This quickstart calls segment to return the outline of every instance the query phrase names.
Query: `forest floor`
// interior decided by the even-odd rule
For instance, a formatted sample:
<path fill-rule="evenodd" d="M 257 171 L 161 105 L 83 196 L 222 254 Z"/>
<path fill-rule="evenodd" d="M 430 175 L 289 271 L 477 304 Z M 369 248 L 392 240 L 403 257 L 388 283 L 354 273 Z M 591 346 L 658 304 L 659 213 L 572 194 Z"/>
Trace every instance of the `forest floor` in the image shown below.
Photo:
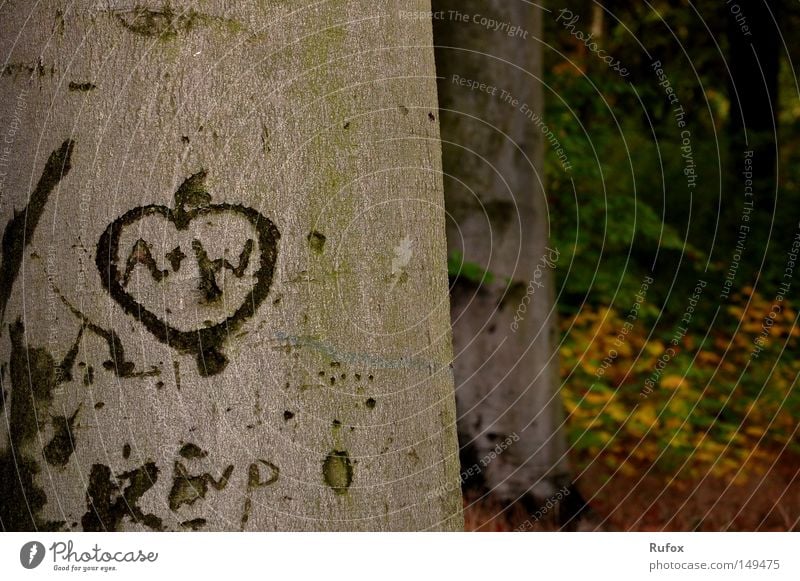
<path fill-rule="evenodd" d="M 709 474 L 691 479 L 671 480 L 670 476 L 642 470 L 642 477 L 616 473 L 599 463 L 592 463 L 577 476 L 576 487 L 590 507 L 590 516 L 577 524 L 577 530 L 636 531 L 800 531 L 800 455 L 787 452 L 773 457 L 772 461 L 755 459 L 742 465 L 740 476 L 736 479 Z M 522 526 L 523 530 L 544 531 L 560 530 L 553 517 L 532 522 L 526 510 L 519 506 L 504 507 L 489 497 L 468 491 L 465 495 L 465 531 L 512 531 Z"/>

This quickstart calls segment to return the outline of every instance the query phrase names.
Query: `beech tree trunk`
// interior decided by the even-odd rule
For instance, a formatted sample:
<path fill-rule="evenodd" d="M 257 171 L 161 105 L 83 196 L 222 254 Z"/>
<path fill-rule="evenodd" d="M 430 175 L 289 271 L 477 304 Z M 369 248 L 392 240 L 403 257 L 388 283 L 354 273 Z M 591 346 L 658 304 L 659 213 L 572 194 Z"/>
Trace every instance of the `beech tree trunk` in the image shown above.
<path fill-rule="evenodd" d="M 284 2 L 47 0 L 37 3 L 7 2 L 0 7 L 0 171 L 3 235 L 0 289 L 3 430 L 0 442 L 0 519 L 3 530 L 458 530 L 462 527 L 447 291 L 445 233 L 434 61 L 430 21 L 400 19 L 398 9 L 431 10 L 428 1 Z"/>
<path fill-rule="evenodd" d="M 439 15 L 434 21 L 442 128 L 446 204 L 449 214 L 448 239 L 455 266 L 461 268 L 451 292 L 459 427 L 464 465 L 478 465 L 484 485 L 504 500 L 546 499 L 568 481 L 562 405 L 558 393 L 557 343 L 552 270 L 558 266 L 559 250 L 548 246 L 547 204 L 543 190 L 543 123 L 541 10 L 528 2 L 435 0 L 433 4 Z"/>

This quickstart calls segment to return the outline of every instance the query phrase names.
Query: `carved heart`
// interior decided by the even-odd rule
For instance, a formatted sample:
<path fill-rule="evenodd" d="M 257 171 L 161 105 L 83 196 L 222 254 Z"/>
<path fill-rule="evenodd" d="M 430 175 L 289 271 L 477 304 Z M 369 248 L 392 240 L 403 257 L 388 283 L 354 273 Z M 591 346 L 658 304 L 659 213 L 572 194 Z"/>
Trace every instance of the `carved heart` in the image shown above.
<path fill-rule="evenodd" d="M 175 194 L 175 209 L 159 205 L 146 205 L 130 210 L 109 225 L 98 242 L 96 261 L 103 286 L 123 309 L 138 320 L 160 341 L 183 353 L 195 353 L 200 374 L 206 377 L 222 372 L 228 361 L 221 349 L 225 340 L 253 315 L 268 294 L 272 280 L 280 234 L 272 222 L 252 208 L 227 203 L 211 204 L 211 196 L 204 190 L 205 172 L 199 172 L 186 180 Z M 160 233 L 173 228 L 178 245 L 163 256 L 172 268 L 159 268 L 159 260 L 153 255 L 151 238 L 156 231 L 152 225 L 160 222 Z M 212 258 L 220 239 L 227 240 L 237 227 L 246 233 L 238 257 L 238 264 L 233 264 L 224 257 Z M 183 303 L 187 295 L 196 316 L 204 318 L 204 323 L 193 328 L 182 313 L 177 323 L 170 321 L 168 315 L 178 302 Z M 163 296 L 164 317 L 156 315 L 155 299 Z M 131 276 L 143 272 L 146 276 L 137 278 L 138 285 L 131 285 Z M 182 264 L 191 266 L 187 277 L 187 267 L 180 272 Z M 215 228 L 224 232 L 223 236 L 216 235 Z M 186 292 L 190 284 L 192 292 Z"/>

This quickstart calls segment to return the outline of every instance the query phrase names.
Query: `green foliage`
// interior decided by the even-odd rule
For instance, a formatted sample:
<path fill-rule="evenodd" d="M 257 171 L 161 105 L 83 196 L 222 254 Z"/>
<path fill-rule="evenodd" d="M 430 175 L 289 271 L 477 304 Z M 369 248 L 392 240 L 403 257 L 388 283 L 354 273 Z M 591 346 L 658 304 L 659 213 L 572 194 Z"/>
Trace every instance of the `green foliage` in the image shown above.
<path fill-rule="evenodd" d="M 476 285 L 491 284 L 495 279 L 495 275 L 474 262 L 465 261 L 461 251 L 453 251 L 448 257 L 448 274 L 450 278 L 464 280 Z"/>
<path fill-rule="evenodd" d="M 698 36 L 696 15 L 668 6 L 621 2 L 613 7 L 614 18 L 606 18 L 598 46 L 623 62 L 632 75 L 621 77 L 571 36 L 554 18 L 545 18 L 545 33 L 559 49 L 545 52 L 545 74 L 547 85 L 545 121 L 556 133 L 569 158 L 571 169 L 565 171 L 554 154 L 545 149 L 545 169 L 553 243 L 564 253 L 558 272 L 562 312 L 570 313 L 587 299 L 592 305 L 629 304 L 644 275 L 657 270 L 669 275 L 656 278 L 654 297 L 667 297 L 672 284 L 672 273 L 679 268 L 681 277 L 692 279 L 705 270 L 711 243 L 709 232 L 717 226 L 719 169 L 717 160 L 726 156 L 727 148 L 721 127 L 729 110 L 726 82 L 718 76 L 714 51 Z M 693 159 L 702 170 L 702 188 L 688 187 L 681 150 L 681 131 L 690 130 Z M 670 103 L 650 63 L 659 59 L 679 102 Z M 579 28 L 588 31 L 592 18 L 591 3 L 573 2 L 570 10 L 580 15 Z M 696 5 L 703 14 L 716 15 L 720 7 L 703 0 Z M 674 109 L 679 106 L 686 108 L 685 127 L 678 127 Z M 712 32 L 724 40 L 724 28 L 711 21 Z M 679 41 L 690 57 L 674 48 Z M 639 42 L 646 42 L 648 54 L 643 52 Z M 725 265 L 711 264 L 712 269 L 722 270 Z M 674 35 L 664 34 L 667 25 Z"/>

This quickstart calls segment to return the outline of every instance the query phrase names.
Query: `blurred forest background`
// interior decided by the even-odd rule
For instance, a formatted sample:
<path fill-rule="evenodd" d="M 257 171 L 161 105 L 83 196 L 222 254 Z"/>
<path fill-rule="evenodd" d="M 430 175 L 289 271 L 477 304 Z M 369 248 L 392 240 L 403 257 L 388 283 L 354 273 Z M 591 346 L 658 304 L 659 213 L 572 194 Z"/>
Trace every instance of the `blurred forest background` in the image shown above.
<path fill-rule="evenodd" d="M 795 63 L 800 62 L 800 45 L 791 38 L 800 23 L 800 4 L 786 0 L 736 3 L 720 0 L 594 1 L 546 2 L 544 41 L 545 120 L 569 158 L 568 169 L 551 144 L 545 143 L 545 184 L 552 247 L 560 251 L 555 284 L 560 334 L 559 365 L 570 460 L 577 487 L 601 527 L 622 530 L 797 530 L 800 519 L 800 442 L 797 431 L 800 412 L 797 306 L 800 275 L 795 265 L 800 215 L 800 104 Z M 507 528 L 496 507 L 468 505 L 468 527 L 496 530 Z M 482 281 L 493 274 L 457 255 L 450 276 Z M 625 76 L 597 55 L 593 42 L 625 68 Z"/>
<path fill-rule="evenodd" d="M 359 3 L 313 3 L 297 31 L 281 20 L 275 29 L 292 41 L 268 59 L 269 80 L 285 78 L 289 90 L 263 111 L 265 120 L 295 110 L 280 132 L 314 146 L 307 159 L 325 160 L 343 176 L 378 173 L 376 164 L 438 172 L 441 143 L 452 329 L 436 310 L 443 350 L 452 330 L 457 422 L 466 525 L 469 530 L 800 530 L 800 390 L 800 328 L 800 86 L 798 82 L 800 1 L 789 0 L 542 0 L 438 0 L 414 2 L 386 0 L 365 16 Z M 126 77 L 124 99 L 99 90 L 104 82 L 76 77 L 41 59 L 6 64 L 1 72 L 14 88 L 24 77 L 60 88 L 65 109 L 47 107 L 59 123 L 68 123 L 78 97 L 124 111 L 114 128 L 155 120 L 187 94 L 186 119 L 216 100 L 214 91 L 186 90 L 186 79 L 236 35 L 252 33 L 232 20 L 202 17 L 185 1 L 183 13 L 171 7 L 102 10 L 105 33 L 79 37 L 113 45 L 123 26 L 126 45 L 153 55 L 141 79 L 166 66 L 150 107 L 132 77 L 100 66 L 109 85 Z M 437 485 L 456 468 L 453 443 L 449 370 L 439 376 L 441 392 L 411 391 L 402 386 L 404 406 L 350 436 L 370 451 L 385 428 L 387 441 L 402 450 L 373 476 L 401 490 L 406 463 L 421 459 L 405 442 L 415 438 L 431 453 L 432 480 L 393 500 L 410 518 L 405 522 L 387 505 L 347 504 L 348 511 L 379 512 L 381 528 L 460 526 L 457 491 Z M 446 272 L 430 267 L 441 208 L 432 208 L 430 224 L 415 209 L 410 227 L 400 214 L 382 213 L 374 242 L 366 229 L 351 250 L 382 247 L 392 276 L 359 279 L 364 289 L 408 284 L 419 310 L 445 306 L 420 304 Z M 329 519 L 353 480 L 349 456 L 337 439 L 342 422 L 337 408 L 331 445 L 318 476 L 332 489 L 325 503 L 296 499 Z M 256 101 L 267 81 L 257 73 L 228 84 L 228 72 L 251 65 L 245 53 L 234 52 L 233 69 L 214 66 L 209 86 L 231 91 L 230 101 L 219 99 L 220 118 L 240 120 L 239 99 Z M 344 333 L 323 295 L 298 295 L 326 315 L 317 322 L 303 314 L 303 328 L 345 344 L 365 334 L 361 326 Z M 55 11 L 56 25 L 40 19 L 25 51 L 49 35 L 59 40 L 48 48 L 59 63 L 78 34 L 64 33 L 71 21 L 47 2 L 40 12 Z M 33 219 L 14 211 L 3 239 L 16 257 L 32 235 L 45 203 L 29 201 Z M 330 186 L 350 190 L 314 166 L 292 183 L 298 164 L 287 164 L 291 189 L 325 178 L 304 203 L 328 202 Z M 35 192 L 47 199 L 58 166 L 67 174 L 73 139 L 55 151 Z M 33 480 L 38 464 L 19 464 L 4 455 L 9 490 L 34 490 Z M 70 415 L 52 416 L 53 441 L 74 448 Z M 44 453 L 27 428 L 9 429 L 9 450 L 29 443 L 38 463 Z M 36 528 L 40 506 L 19 517 L 15 500 L 11 526 Z M 240 125 L 260 132 L 259 156 L 273 150 L 264 120 Z M 211 44 L 190 66 L 175 58 L 204 39 Z M 386 294 L 388 307 L 376 320 L 415 313 Z M 417 409 L 427 399 L 446 408 L 431 425 Z M 300 140 L 321 118 L 337 137 Z M 316 261 L 327 238 L 316 230 L 303 235 Z M 402 51 L 383 54 L 380 38 L 359 32 L 366 22 Z M 127 267 L 155 268 L 140 247 L 136 241 Z M 17 119 L 40 112 L 20 98 L 6 107 Z M 386 334 L 388 351 L 416 349 L 401 334 Z M 389 130 L 419 142 L 407 150 L 382 138 Z M 374 526 L 354 513 L 325 526 Z M 8 297 L 22 263 L 16 258 L 6 264 Z M 70 501 L 80 514 L 89 500 L 77 482 Z M 129 461 L 130 446 L 110 415 L 123 460 Z M 268 9 L 301 14 L 300 3 L 268 2 Z M 204 123 L 192 135 L 200 144 L 219 137 Z M 112 163 L 91 179 L 119 183 Z M 396 247 L 383 221 L 407 229 Z M 85 107 L 91 119 L 109 128 L 103 108 Z M 313 105 L 307 118 L 296 115 L 295 101 L 308 98 Z M 181 425 L 168 414 L 164 433 L 179 439 Z M 102 51 L 80 48 L 88 72 Z M 373 128 L 353 113 L 364 106 L 377 117 Z M 313 398 L 313 409 L 330 414 L 334 400 Z M 181 165 L 192 156 L 189 136 L 181 135 Z M 79 11 L 76 23 L 95 26 L 95 16 Z M 352 294 L 353 304 L 372 304 L 372 294 Z M 376 408 L 370 397 L 349 423 Z M 23 276 L 19 288 L 49 292 Z M 61 298 L 81 322 L 78 340 L 90 323 Z M 133 297 L 111 296 L 130 313 Z M 58 369 L 74 364 L 77 341 Z M 215 392 L 207 392 L 210 414 L 217 418 Z M 209 347 L 191 344 L 199 363 Z M 382 87 L 385 81 L 402 85 L 402 94 Z M 114 356 L 103 368 L 122 374 Z M 284 406 L 282 430 L 295 415 Z M 97 252 L 101 276 L 111 269 Z M 136 55 L 121 50 L 119 67 Z M 85 213 L 78 203 L 64 206 L 77 215 Z M 20 5 L 9 12 L 27 24 Z M 373 187 L 354 192 L 368 201 Z M 329 460 L 341 468 L 329 479 Z M 237 4 L 218 1 L 220 13 Z M 434 51 L 426 44 L 432 23 Z M 110 209 L 94 205 L 105 220 Z M 144 173 L 146 162 L 129 165 Z"/>

